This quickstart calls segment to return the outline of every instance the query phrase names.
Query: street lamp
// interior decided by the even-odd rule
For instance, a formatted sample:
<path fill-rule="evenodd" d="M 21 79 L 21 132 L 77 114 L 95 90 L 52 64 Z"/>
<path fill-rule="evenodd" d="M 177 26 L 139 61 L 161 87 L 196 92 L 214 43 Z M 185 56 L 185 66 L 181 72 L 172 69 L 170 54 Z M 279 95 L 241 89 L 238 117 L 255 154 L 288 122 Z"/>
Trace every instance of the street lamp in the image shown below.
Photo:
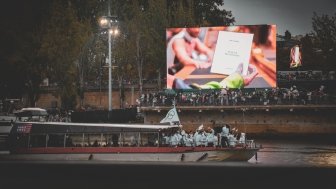
<path fill-rule="evenodd" d="M 243 125 L 245 134 L 246 132 L 245 119 L 245 112 L 247 109 L 246 108 L 242 108 L 243 120 Z"/>
<path fill-rule="evenodd" d="M 109 51 L 108 55 L 108 59 L 109 77 L 109 83 L 108 81 L 109 88 L 109 92 L 108 96 L 109 102 L 109 106 L 108 110 L 111 111 L 112 109 L 112 60 L 111 62 L 112 57 L 111 44 L 112 36 L 116 36 L 119 34 L 118 25 L 118 21 L 116 16 L 112 16 L 108 15 L 110 16 L 103 16 L 99 21 L 101 28 L 109 30 L 108 31 L 108 51 Z"/>

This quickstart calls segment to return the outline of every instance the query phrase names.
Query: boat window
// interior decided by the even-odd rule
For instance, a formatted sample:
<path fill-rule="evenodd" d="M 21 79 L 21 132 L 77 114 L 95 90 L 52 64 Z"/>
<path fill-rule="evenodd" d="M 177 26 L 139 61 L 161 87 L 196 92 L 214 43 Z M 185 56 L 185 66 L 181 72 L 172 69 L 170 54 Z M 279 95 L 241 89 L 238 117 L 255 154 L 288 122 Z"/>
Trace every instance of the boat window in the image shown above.
<path fill-rule="evenodd" d="M 66 134 L 65 145 L 67 147 L 82 147 L 83 145 L 83 135 L 82 133 L 79 133 L 75 134 Z"/>
<path fill-rule="evenodd" d="M 125 132 L 125 134 L 124 132 L 122 136 L 123 138 L 123 146 L 138 146 L 138 144 L 140 144 L 139 138 L 140 140 L 139 133 L 140 132 Z"/>
<path fill-rule="evenodd" d="M 30 135 L 29 146 L 32 147 L 46 147 L 46 135 L 44 134 L 32 134 L 34 135 Z"/>
<path fill-rule="evenodd" d="M 112 134 L 103 134 L 102 145 L 102 146 L 107 147 L 113 146 L 112 145 Z"/>
<path fill-rule="evenodd" d="M 84 134 L 84 146 L 87 147 L 97 147 L 101 146 L 101 135 L 100 133 L 98 134 Z"/>
<path fill-rule="evenodd" d="M 18 117 L 18 120 L 21 122 L 25 122 L 29 121 L 29 117 Z"/>
<path fill-rule="evenodd" d="M 46 121 L 46 118 L 42 116 L 31 116 L 31 118 L 28 118 L 28 121 L 38 122 L 42 122 Z"/>
<path fill-rule="evenodd" d="M 149 132 L 145 132 L 140 134 L 140 145 L 143 146 L 157 146 L 158 144 L 158 135 L 157 133 Z"/>
<path fill-rule="evenodd" d="M 47 146 L 50 147 L 64 147 L 64 138 L 65 134 L 49 134 L 47 137 Z"/>
<path fill-rule="evenodd" d="M 109 133 L 107 134 L 103 134 L 102 139 L 102 146 L 106 146 L 109 147 L 113 146 L 117 147 L 115 146 L 120 146 L 121 144 L 121 142 L 120 133 Z"/>

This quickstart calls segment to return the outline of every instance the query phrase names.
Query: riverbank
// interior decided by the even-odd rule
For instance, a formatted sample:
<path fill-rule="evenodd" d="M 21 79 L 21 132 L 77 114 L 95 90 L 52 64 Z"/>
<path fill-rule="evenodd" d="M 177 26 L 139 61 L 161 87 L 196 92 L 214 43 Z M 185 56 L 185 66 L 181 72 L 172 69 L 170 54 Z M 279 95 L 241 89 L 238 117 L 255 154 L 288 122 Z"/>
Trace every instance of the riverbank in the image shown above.
<path fill-rule="evenodd" d="M 255 106 L 248 105 L 250 106 L 176 106 L 179 117 L 184 129 L 194 131 L 202 124 L 206 127 L 220 127 L 228 123 L 232 128 L 236 128 L 240 132 L 244 132 L 253 135 L 291 136 L 300 135 L 311 135 L 336 134 L 336 105 L 267 105 L 263 106 L 259 105 Z M 142 107 L 141 110 L 144 115 L 144 124 L 150 124 L 159 123 L 161 120 L 172 107 L 157 107 Z"/>

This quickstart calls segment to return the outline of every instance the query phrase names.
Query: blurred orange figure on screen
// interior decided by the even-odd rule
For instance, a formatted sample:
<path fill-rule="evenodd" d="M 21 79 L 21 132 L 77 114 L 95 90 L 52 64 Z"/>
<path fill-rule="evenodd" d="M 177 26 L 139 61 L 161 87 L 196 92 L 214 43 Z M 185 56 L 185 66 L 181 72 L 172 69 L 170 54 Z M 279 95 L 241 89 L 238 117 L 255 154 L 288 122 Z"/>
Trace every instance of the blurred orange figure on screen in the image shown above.
<path fill-rule="evenodd" d="M 200 27 L 196 27 L 194 28 L 188 28 L 184 29 L 180 32 L 171 38 L 167 46 L 167 65 L 169 72 L 173 75 L 186 65 L 194 66 L 197 68 L 207 68 L 211 66 L 213 54 L 214 52 L 201 41 L 198 37 L 200 33 Z"/>

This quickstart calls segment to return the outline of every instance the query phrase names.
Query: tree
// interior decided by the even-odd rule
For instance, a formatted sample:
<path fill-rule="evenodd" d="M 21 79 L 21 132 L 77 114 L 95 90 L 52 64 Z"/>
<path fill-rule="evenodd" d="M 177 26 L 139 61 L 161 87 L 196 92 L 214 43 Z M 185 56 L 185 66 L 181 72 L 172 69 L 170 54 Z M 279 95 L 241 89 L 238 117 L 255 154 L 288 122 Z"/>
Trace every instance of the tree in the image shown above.
<path fill-rule="evenodd" d="M 119 9 L 116 11 L 123 24 L 122 33 L 126 33 L 126 41 L 116 44 L 117 48 L 116 56 L 124 60 L 119 59 L 119 61 L 123 62 L 127 59 L 129 68 L 136 69 L 140 88 L 140 93 L 142 92 L 143 78 L 156 79 L 158 74 L 158 69 L 161 73 L 158 75 L 165 75 L 166 71 L 166 65 L 165 58 L 166 54 L 165 43 L 165 29 L 171 27 L 176 27 L 217 25 L 229 25 L 235 22 L 230 12 L 218 7 L 224 5 L 223 0 L 210 1 L 174 0 L 166 1 L 142 0 L 132 1 L 131 4 L 129 0 L 116 3 Z M 133 71 L 129 70 L 129 79 L 134 77 Z"/>
<path fill-rule="evenodd" d="M 28 2 L 19 2 L 21 3 L 19 7 L 17 5 L 18 2 L 11 2 L 16 9 L 16 17 L 1 19 L 0 20 L 2 31 L 0 35 L 1 39 L 0 50 L 0 66 L 1 64 L 0 73 L 0 98 L 17 98 L 21 99 L 26 93 L 28 100 L 26 106 L 34 106 L 39 96 L 40 90 L 40 85 L 42 80 L 45 76 L 45 65 L 43 60 L 38 53 L 41 43 L 41 35 L 40 26 L 43 16 L 47 11 L 50 3 L 45 1 L 39 0 L 40 1 Z M 20 10 L 23 6 L 25 11 Z"/>
<path fill-rule="evenodd" d="M 23 74 L 24 84 L 25 85 L 24 90 L 28 96 L 28 100 L 29 106 L 34 107 L 37 100 L 38 100 L 40 92 L 40 86 L 42 82 L 46 75 L 46 67 L 44 66 L 44 62 L 42 58 L 38 53 L 38 50 L 41 44 L 39 31 L 35 31 L 37 32 L 29 33 L 27 37 L 30 38 L 22 43 L 21 49 L 22 53 L 20 56 L 17 56 L 18 65 L 17 68 L 20 69 Z"/>
<path fill-rule="evenodd" d="M 318 69 L 319 64 L 316 64 L 317 61 L 316 56 L 314 52 L 314 46 L 312 37 L 310 35 L 306 34 L 302 39 L 301 37 L 300 43 L 302 46 L 301 50 L 302 52 L 302 63 L 305 68 L 310 70 L 314 69 Z"/>
<path fill-rule="evenodd" d="M 201 26 L 216 26 L 231 25 L 235 22 L 235 18 L 232 15 L 231 11 L 228 11 L 222 8 L 220 8 L 225 6 L 224 0 L 215 0 L 209 1 L 199 0 L 195 0 L 193 5 L 194 7 L 194 17 L 197 24 Z"/>
<path fill-rule="evenodd" d="M 125 78 L 133 79 L 137 76 L 139 83 L 140 93 L 142 92 L 143 82 L 143 78 L 151 78 L 154 72 L 156 73 L 157 68 L 164 64 L 165 51 L 163 51 L 165 35 L 165 22 L 166 10 L 164 1 L 158 1 L 151 0 L 147 1 L 133 1 L 130 3 L 127 1 L 123 2 L 118 5 L 120 12 L 117 12 L 122 23 L 121 26 L 121 36 L 117 38 L 114 50 L 118 66 L 119 62 L 123 68 L 118 68 L 120 76 L 121 69 L 124 69 Z"/>
<path fill-rule="evenodd" d="M 82 97 L 86 82 L 96 80 L 107 75 L 102 73 L 107 69 L 102 70 L 101 66 L 105 61 L 107 50 L 106 35 L 101 35 L 97 21 L 100 15 L 106 15 L 106 0 L 83 1 L 79 0 L 60 0 L 46 1 L 40 0 L 23 4 L 31 6 L 34 11 L 39 7 L 38 14 L 29 22 L 14 25 L 19 33 L 15 32 L 13 28 L 7 29 L 5 34 L 1 33 L 0 60 L 2 66 L 0 70 L 0 76 L 1 98 L 14 97 L 21 98 L 24 93 L 28 94 L 31 106 L 37 100 L 42 79 L 47 78 L 51 84 L 57 84 L 58 88 L 54 95 L 61 97 L 63 108 L 73 108 L 78 94 Z M 171 27 L 226 25 L 234 24 L 234 19 L 230 12 L 221 8 L 224 4 L 223 0 L 206 1 L 196 0 L 131 0 L 119 1 L 113 0 L 112 7 L 112 14 L 119 15 L 121 35 L 114 39 L 113 51 L 114 65 L 118 66 L 113 72 L 113 76 L 122 81 L 124 77 L 130 80 L 139 79 L 140 91 L 141 93 L 143 78 L 156 79 L 158 75 L 165 75 L 166 69 L 165 29 Z M 8 28 L 5 18 L 0 23 L 2 28 Z M 31 27 L 24 35 L 20 32 L 27 30 L 26 26 Z M 44 6 L 35 6 L 37 3 Z M 35 20 L 42 17 L 42 20 Z"/>
<path fill-rule="evenodd" d="M 327 69 L 335 69 L 336 53 L 336 12 L 333 17 L 328 15 L 322 14 L 321 16 L 317 15 L 318 14 L 314 12 L 313 19 L 312 17 L 313 34 L 315 41 L 314 41 L 317 48 L 321 49 L 323 57 L 322 58 L 319 62 L 320 62 L 325 65 L 323 67 Z"/>
<path fill-rule="evenodd" d="M 286 29 L 284 39 L 287 41 L 291 40 L 292 36 L 290 32 L 287 30 Z"/>
<path fill-rule="evenodd" d="M 283 70 L 281 71 L 289 70 L 290 56 L 289 57 L 290 52 L 290 48 L 278 48 L 276 52 L 277 62 L 277 70 Z"/>
<path fill-rule="evenodd" d="M 76 81 L 77 71 L 75 63 L 78 61 L 81 49 L 87 40 L 91 35 L 91 26 L 89 22 L 85 20 L 79 20 L 71 1 L 63 0 L 61 1 L 53 1 L 52 8 L 49 17 L 45 20 L 46 22 L 43 26 L 44 29 L 42 37 L 42 44 L 39 53 L 45 58 L 47 66 L 47 75 L 50 81 L 57 83 L 58 89 L 55 95 L 60 96 L 62 101 L 62 107 L 67 109 L 74 108 L 76 104 L 76 98 L 77 94 Z"/>

